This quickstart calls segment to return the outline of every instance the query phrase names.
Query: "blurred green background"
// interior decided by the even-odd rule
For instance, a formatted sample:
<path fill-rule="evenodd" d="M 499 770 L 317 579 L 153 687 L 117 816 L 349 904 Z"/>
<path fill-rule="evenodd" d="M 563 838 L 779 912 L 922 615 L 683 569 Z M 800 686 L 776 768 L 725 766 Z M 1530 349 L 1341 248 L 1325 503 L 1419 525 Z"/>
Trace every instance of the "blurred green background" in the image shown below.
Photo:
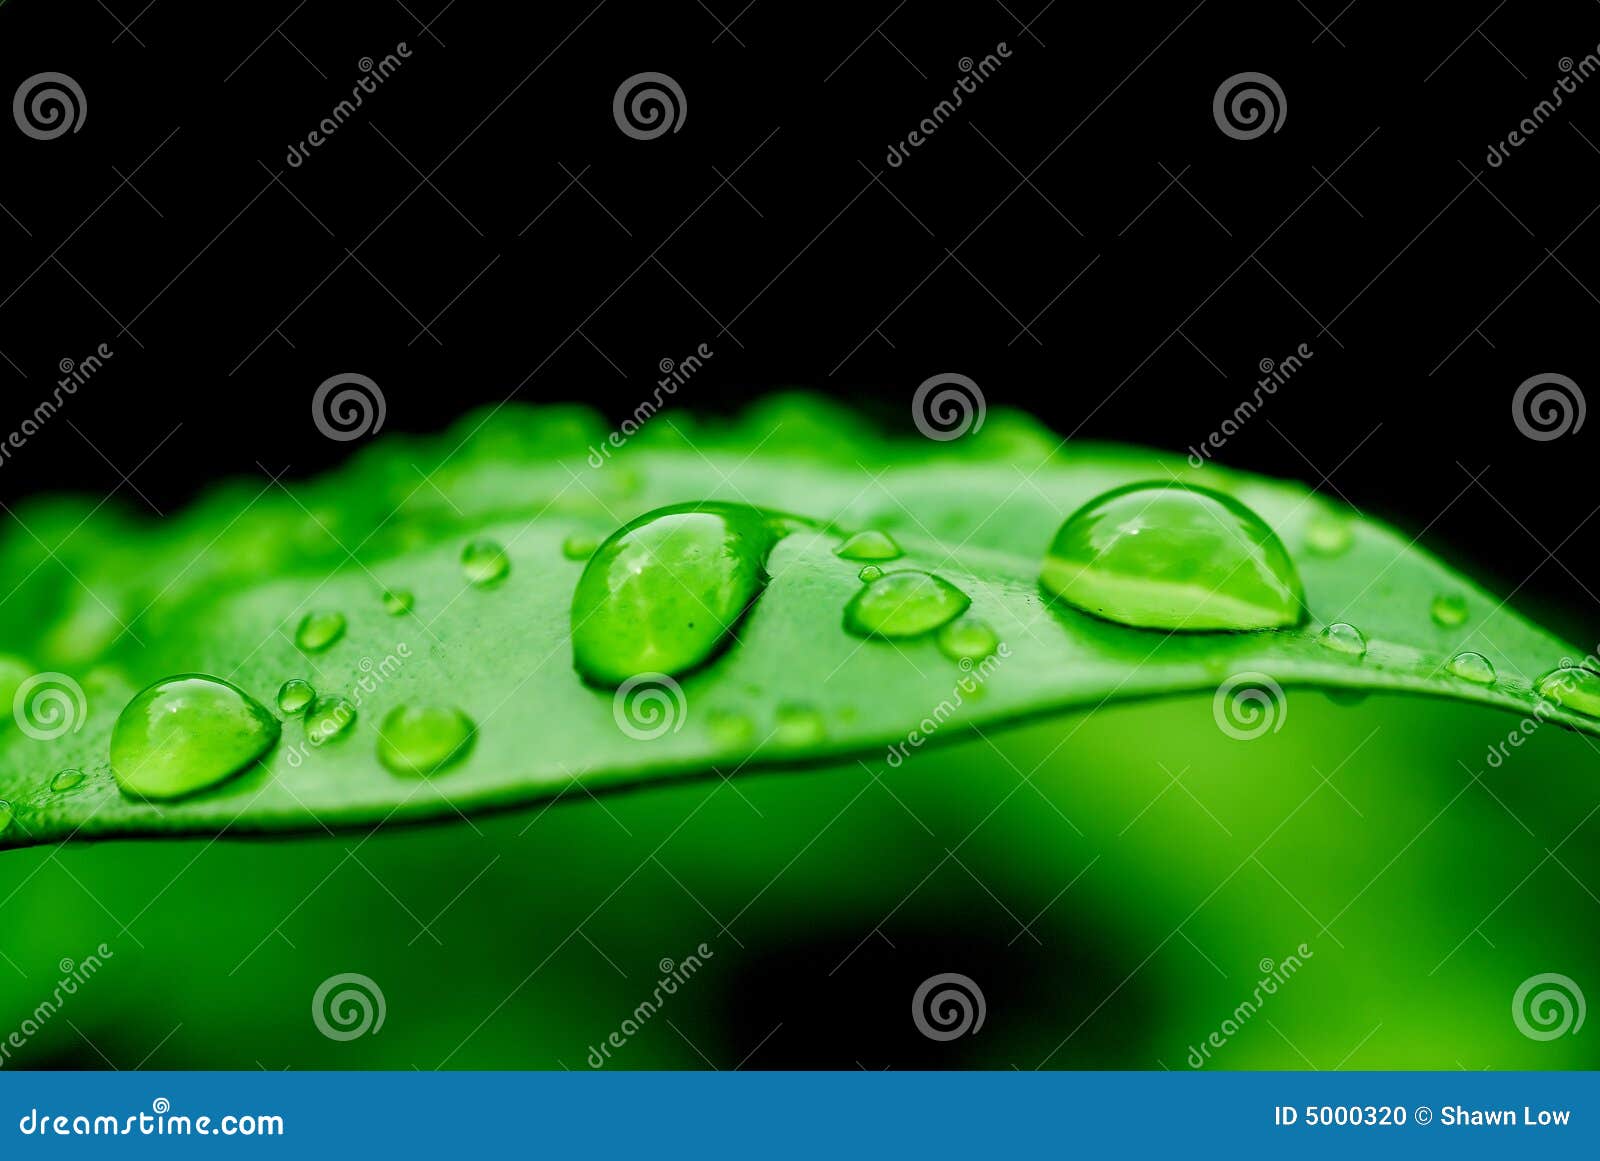
<path fill-rule="evenodd" d="M 700 779 L 593 799 L 578 791 L 542 808 L 440 825 L 325 838 L 81 843 L 0 854 L 0 1040 L 23 1023 L 56 985 L 59 960 L 81 961 L 103 940 L 114 954 L 4 1065 L 12 1068 L 588 1068 L 587 1057 L 654 992 L 664 958 L 679 963 L 703 941 L 714 954 L 608 1061 L 615 1068 L 931 1067 L 1187 1069 L 1190 1054 L 1252 997 L 1263 967 L 1307 945 L 1312 955 L 1206 1063 L 1206 1068 L 1597 1068 L 1600 1052 L 1594 1029 L 1540 1043 L 1517 1031 L 1510 1004 L 1521 981 L 1557 971 L 1599 997 L 1600 755 L 1591 739 L 1545 725 L 1497 769 L 1485 761 L 1517 719 L 1466 705 L 1386 695 L 1336 702 L 1315 690 L 1289 689 L 1281 731 L 1244 742 L 1216 729 L 1208 696 L 1123 705 L 928 747 L 894 770 L 879 759 L 822 770 Z M 910 1000 L 919 983 L 941 971 L 966 974 L 983 990 L 987 1018 L 978 1032 L 938 1043 L 916 1031 Z M 371 976 L 386 998 L 382 1031 L 342 1043 L 319 1034 L 310 1007 L 319 983 L 345 971 Z"/>

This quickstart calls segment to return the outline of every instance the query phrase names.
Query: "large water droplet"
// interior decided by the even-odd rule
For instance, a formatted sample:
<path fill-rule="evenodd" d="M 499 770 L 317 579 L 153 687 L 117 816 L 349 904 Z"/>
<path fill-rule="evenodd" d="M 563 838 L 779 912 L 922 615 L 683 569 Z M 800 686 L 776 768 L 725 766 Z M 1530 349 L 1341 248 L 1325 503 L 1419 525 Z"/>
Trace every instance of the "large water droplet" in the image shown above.
<path fill-rule="evenodd" d="M 290 678 L 280 686 L 276 699 L 279 710 L 286 715 L 293 716 L 304 710 L 312 702 L 316 695 L 314 688 L 306 680 L 299 678 Z"/>
<path fill-rule="evenodd" d="M 1538 695 L 1563 707 L 1589 716 L 1600 716 L 1600 675 L 1586 668 L 1563 666 L 1540 677 L 1534 685 Z"/>
<path fill-rule="evenodd" d="M 856 636 L 900 639 L 920 636 L 938 629 L 962 614 L 970 605 L 970 598 L 953 584 L 933 574 L 917 570 L 903 570 L 888 573 L 857 591 L 845 609 L 844 628 Z"/>
<path fill-rule="evenodd" d="M 853 561 L 885 561 L 897 559 L 902 555 L 902 550 L 888 533 L 876 530 L 868 530 L 854 534 L 835 550 L 838 557 Z"/>
<path fill-rule="evenodd" d="M 86 775 L 81 769 L 73 768 L 66 768 L 58 771 L 52 778 L 50 784 L 50 791 L 58 793 L 73 789 L 82 784 L 86 780 Z"/>
<path fill-rule="evenodd" d="M 589 681 L 614 686 L 639 673 L 681 674 L 708 661 L 725 645 L 737 623 L 761 593 L 767 581 L 765 561 L 783 530 L 772 515 L 751 507 L 722 503 L 704 503 L 660 508 L 629 523 L 605 540 L 590 558 L 574 592 L 571 614 L 575 669 Z"/>
<path fill-rule="evenodd" d="M 358 715 L 354 705 L 344 698 L 336 696 L 318 696 L 305 711 L 304 726 L 307 741 L 314 746 L 320 746 L 341 736 L 349 730 Z"/>
<path fill-rule="evenodd" d="M 410 590 L 402 589 L 392 589 L 384 592 L 382 596 L 382 602 L 385 612 L 392 616 L 399 616 L 411 612 L 414 606 L 414 595 Z"/>
<path fill-rule="evenodd" d="M 1442 627 L 1457 627 L 1464 623 L 1468 614 L 1468 606 L 1465 598 L 1459 594 L 1451 593 L 1435 596 L 1430 607 L 1430 614 L 1433 621 Z"/>
<path fill-rule="evenodd" d="M 1082 611 L 1107 620 L 1136 627 L 1191 631 L 1268 629 L 1297 625 L 1305 616 L 1301 581 L 1282 543 L 1258 515 L 1233 498 L 1203 488 L 1174 484 L 1147 483 L 1115 488 L 1083 506 L 1061 526 L 1045 559 L 1041 579 L 1044 589 Z"/>
<path fill-rule="evenodd" d="M 201 674 L 183 674 L 160 680 L 137 694 L 123 709 L 114 726 L 110 743 L 110 760 L 114 776 L 125 791 L 148 798 L 165 799 L 182 797 L 215 785 L 249 765 L 275 743 L 280 733 L 279 722 L 267 709 L 237 687 L 221 679 Z"/>
<path fill-rule="evenodd" d="M 498 542 L 488 539 L 479 539 L 471 542 L 462 550 L 461 563 L 464 575 L 471 584 L 480 588 L 492 587 L 503 581 L 510 571 L 510 560 L 504 549 Z"/>
<path fill-rule="evenodd" d="M 1470 651 L 1462 651 L 1451 658 L 1447 667 L 1450 673 L 1465 680 L 1482 685 L 1492 685 L 1496 679 L 1496 672 L 1492 663 L 1482 654 Z"/>
<path fill-rule="evenodd" d="M 1318 638 L 1319 643 L 1332 650 L 1354 656 L 1363 656 L 1367 650 L 1366 639 L 1359 629 L 1349 623 L 1337 622 L 1324 627 Z"/>
<path fill-rule="evenodd" d="M 987 623 L 967 615 L 949 623 L 939 631 L 937 642 L 940 649 L 947 656 L 956 661 L 979 661 L 992 655 L 1000 643 L 994 631 Z"/>
<path fill-rule="evenodd" d="M 344 635 L 347 623 L 343 614 L 330 611 L 313 611 L 305 615 L 298 626 L 295 639 L 298 647 L 303 651 L 309 653 L 321 652 L 330 647 Z"/>
<path fill-rule="evenodd" d="M 455 708 L 421 705 L 403 705 L 393 709 L 384 718 L 379 728 L 378 757 L 385 767 L 398 774 L 426 776 L 458 761 L 469 752 L 475 736 L 474 722 L 466 715 Z"/>

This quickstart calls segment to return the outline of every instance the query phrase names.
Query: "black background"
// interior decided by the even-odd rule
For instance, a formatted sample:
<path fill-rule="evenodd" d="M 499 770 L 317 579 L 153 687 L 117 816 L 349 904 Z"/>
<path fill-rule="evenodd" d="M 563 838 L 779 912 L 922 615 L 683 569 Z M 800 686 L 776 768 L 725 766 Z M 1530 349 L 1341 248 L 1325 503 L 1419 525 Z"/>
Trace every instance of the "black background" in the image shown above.
<path fill-rule="evenodd" d="M 387 396 L 386 430 L 435 431 L 477 403 L 580 399 L 621 418 L 651 392 L 659 364 L 707 344 L 715 354 L 671 406 L 724 412 L 772 388 L 803 386 L 859 402 L 908 432 L 911 391 L 936 372 L 971 375 L 992 406 L 1025 406 L 1065 435 L 1185 448 L 1202 440 L 1252 391 L 1258 364 L 1308 346 L 1315 356 L 1217 456 L 1227 464 L 1302 479 L 1394 521 L 1509 591 L 1563 608 L 1577 634 L 1594 624 L 1594 422 L 1549 443 L 1526 439 L 1512 422 L 1511 395 L 1528 376 L 1555 371 L 1593 388 L 1600 292 L 1600 79 L 1590 80 L 1497 169 L 1485 157 L 1600 39 L 1600 7 L 1589 0 L 1445 5 L 1333 0 L 1092 6 L 1035 0 L 821 5 L 762 0 L 499 4 L 422 0 L 211 6 L 171 0 L 8 0 L 0 5 L 0 96 L 42 70 L 68 73 L 84 88 L 88 112 L 78 132 L 39 142 L 0 122 L 0 429 L 13 430 L 51 390 L 58 365 L 108 343 L 115 356 L 48 425 L 0 465 L 0 500 L 73 488 L 166 513 L 211 480 L 230 475 L 309 474 L 349 454 L 311 424 L 311 392 L 339 371 L 371 375 Z M 687 96 L 679 131 L 641 142 L 618 130 L 611 101 L 622 80 L 645 70 L 670 74 Z M 1242 142 L 1219 131 L 1211 101 L 1223 79 L 1249 70 L 1275 78 L 1288 106 L 1276 132 Z M 299 168 L 286 155 L 356 85 L 362 57 L 380 58 L 405 41 L 412 56 Z M 1012 55 L 903 166 L 885 159 L 963 74 L 1002 41 Z"/>

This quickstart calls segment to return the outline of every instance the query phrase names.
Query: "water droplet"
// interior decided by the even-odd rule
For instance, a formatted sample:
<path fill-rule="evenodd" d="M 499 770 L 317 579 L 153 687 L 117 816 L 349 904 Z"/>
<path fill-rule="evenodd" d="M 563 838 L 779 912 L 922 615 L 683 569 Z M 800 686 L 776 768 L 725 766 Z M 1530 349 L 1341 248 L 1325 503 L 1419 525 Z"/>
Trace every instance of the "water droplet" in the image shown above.
<path fill-rule="evenodd" d="M 1465 598 L 1459 594 L 1452 593 L 1435 596 L 1430 608 L 1430 614 L 1434 622 L 1443 627 L 1457 627 L 1464 623 L 1468 614 L 1468 606 Z"/>
<path fill-rule="evenodd" d="M 158 681 L 141 691 L 124 707 L 113 728 L 110 743 L 110 761 L 114 776 L 125 791 L 148 798 L 167 799 L 185 796 L 216 785 L 256 760 L 279 739 L 280 722 L 263 706 L 231 683 L 203 674 L 181 674 Z"/>
<path fill-rule="evenodd" d="M 1305 533 L 1307 550 L 1314 555 L 1326 557 L 1338 556 L 1347 550 L 1353 542 L 1353 524 L 1347 517 L 1329 512 L 1318 512 L 1308 519 Z"/>
<path fill-rule="evenodd" d="M 561 549 L 563 556 L 567 559 L 573 561 L 585 561 L 594 553 L 598 546 L 598 542 L 594 537 L 580 534 L 569 535 L 563 542 Z"/>
<path fill-rule="evenodd" d="M 902 570 L 886 574 L 877 581 L 858 590 L 845 608 L 844 625 L 847 631 L 860 637 L 909 638 L 930 633 L 961 615 L 970 606 L 970 598 L 953 584 L 933 574 L 916 570 Z"/>
<path fill-rule="evenodd" d="M 346 699 L 336 696 L 317 696 L 305 712 L 304 725 L 307 741 L 314 746 L 320 746 L 341 736 L 347 732 L 357 717 L 356 708 Z"/>
<path fill-rule="evenodd" d="M 59 770 L 53 777 L 50 783 L 50 791 L 58 793 L 73 789 L 85 782 L 86 775 L 81 769 L 73 768 Z"/>
<path fill-rule="evenodd" d="M 1600 675 L 1586 668 L 1564 666 L 1541 676 L 1535 684 L 1535 690 L 1539 696 L 1568 709 L 1591 716 L 1600 716 Z"/>
<path fill-rule="evenodd" d="M 897 559 L 903 552 L 893 538 L 886 531 L 868 530 L 854 534 L 835 550 L 838 557 L 853 561 L 887 561 Z"/>
<path fill-rule="evenodd" d="M 276 701 L 280 712 L 290 716 L 298 714 L 311 704 L 316 695 L 314 688 L 306 680 L 299 678 L 292 678 L 285 681 L 278 690 Z"/>
<path fill-rule="evenodd" d="M 1341 621 L 1329 625 L 1320 632 L 1318 639 L 1319 643 L 1332 650 L 1354 656 L 1363 656 L 1367 650 L 1367 643 L 1363 634 L 1353 625 Z"/>
<path fill-rule="evenodd" d="M 479 539 L 471 542 L 462 550 L 461 563 L 464 574 L 471 584 L 480 588 L 492 587 L 503 581 L 510 571 L 510 561 L 504 549 L 498 542 L 488 539 Z"/>
<path fill-rule="evenodd" d="M 767 581 L 765 561 L 783 530 L 768 514 L 751 507 L 722 503 L 701 503 L 657 509 L 624 526 L 600 545 L 588 562 L 574 592 L 571 616 L 575 668 L 588 680 L 613 687 L 637 674 L 651 672 L 676 676 L 707 662 L 725 646 L 734 627 L 758 598 Z"/>
<path fill-rule="evenodd" d="M 404 615 L 412 611 L 414 604 L 414 595 L 411 591 L 403 589 L 386 590 L 381 598 L 385 612 L 392 616 Z"/>
<path fill-rule="evenodd" d="M 297 647 L 308 654 L 326 650 L 343 636 L 347 623 L 343 614 L 337 612 L 313 611 L 305 615 L 298 626 L 295 639 Z"/>
<path fill-rule="evenodd" d="M 1449 673 L 1476 684 L 1487 685 L 1493 684 L 1496 679 L 1496 671 L 1490 660 L 1478 652 L 1464 651 L 1453 656 L 1448 664 Z"/>
<path fill-rule="evenodd" d="M 718 709 L 710 711 L 707 715 L 707 726 L 717 744 L 726 747 L 745 747 L 755 740 L 755 723 L 744 713 Z"/>
<path fill-rule="evenodd" d="M 427 776 L 460 760 L 470 749 L 475 737 L 475 726 L 471 719 L 459 710 L 445 707 L 402 705 L 393 709 L 384 718 L 379 728 L 378 756 L 381 763 L 392 772 L 406 775 Z"/>
<path fill-rule="evenodd" d="M 939 631 L 937 642 L 940 649 L 944 654 L 954 660 L 978 661 L 990 656 L 998 646 L 998 637 L 987 623 L 967 615 L 949 623 Z"/>
<path fill-rule="evenodd" d="M 1149 483 L 1115 488 L 1078 509 L 1060 528 L 1046 556 L 1041 576 L 1042 588 L 1082 611 L 1107 620 L 1136 627 L 1192 631 L 1265 629 L 1294 626 L 1305 618 L 1301 580 L 1280 540 L 1257 514 L 1233 498 L 1200 487 Z"/>
<path fill-rule="evenodd" d="M 859 570 L 858 578 L 865 583 L 870 583 L 879 579 L 884 575 L 884 570 L 880 567 L 876 565 L 866 565 Z"/>
<path fill-rule="evenodd" d="M 776 727 L 774 737 L 778 744 L 795 747 L 813 745 L 824 739 L 826 732 L 825 722 L 821 713 L 811 706 L 795 704 L 783 704 L 778 707 L 775 713 Z"/>

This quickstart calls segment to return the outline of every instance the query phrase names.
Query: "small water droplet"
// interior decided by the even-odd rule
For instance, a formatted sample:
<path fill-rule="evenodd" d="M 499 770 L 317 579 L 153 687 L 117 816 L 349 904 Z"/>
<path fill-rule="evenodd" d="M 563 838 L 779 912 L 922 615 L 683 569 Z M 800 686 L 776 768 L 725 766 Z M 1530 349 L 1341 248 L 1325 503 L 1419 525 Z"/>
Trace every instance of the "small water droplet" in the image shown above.
<path fill-rule="evenodd" d="M 767 581 L 766 559 L 784 530 L 772 515 L 752 507 L 723 503 L 701 503 L 657 509 L 622 527 L 598 547 L 590 558 L 575 589 L 571 611 L 574 664 L 581 676 L 600 685 L 617 686 L 636 674 L 652 672 L 676 676 L 706 663 L 726 646 L 736 625 L 758 598 Z"/>
<path fill-rule="evenodd" d="M 1281 542 L 1260 517 L 1236 499 L 1199 487 L 1149 482 L 1116 488 L 1087 503 L 1062 524 L 1044 561 L 1041 583 L 1046 592 L 1093 616 L 1128 626 L 1186 631 L 1270 629 L 1298 625 L 1305 617 L 1301 580 Z"/>
<path fill-rule="evenodd" d="M 496 541 L 489 539 L 477 539 L 466 545 L 461 556 L 461 565 L 467 580 L 477 588 L 490 588 L 502 582 L 510 571 L 510 560 L 503 547 Z"/>
<path fill-rule="evenodd" d="M 1349 623 L 1337 622 L 1329 625 L 1320 632 L 1318 639 L 1319 643 L 1332 650 L 1354 656 L 1363 656 L 1367 650 L 1367 642 L 1361 631 Z"/>
<path fill-rule="evenodd" d="M 467 715 L 453 708 L 422 705 L 395 706 L 384 718 L 379 728 L 378 758 L 386 768 L 397 774 L 427 776 L 462 759 L 470 749 L 475 737 L 475 725 Z"/>
<path fill-rule="evenodd" d="M 993 654 L 999 643 L 994 630 L 985 622 L 969 615 L 948 623 L 939 631 L 937 642 L 941 651 L 953 660 L 979 661 Z"/>
<path fill-rule="evenodd" d="M 321 652 L 329 648 L 343 636 L 348 622 L 342 613 L 328 611 L 313 611 L 305 615 L 299 624 L 296 634 L 296 645 L 303 651 L 309 653 Z"/>
<path fill-rule="evenodd" d="M 562 553 L 565 558 L 572 561 L 585 561 L 594 553 L 598 546 L 598 542 L 594 537 L 582 534 L 575 534 L 566 537 L 561 546 Z"/>
<path fill-rule="evenodd" d="M 897 559 L 902 555 L 902 551 L 894 539 L 886 531 L 868 530 L 854 534 L 835 550 L 837 556 L 852 561 L 887 561 Z"/>
<path fill-rule="evenodd" d="M 877 581 L 858 590 L 847 605 L 844 616 L 844 629 L 857 636 L 900 639 L 920 636 L 938 629 L 963 613 L 970 606 L 970 598 L 953 584 L 933 574 L 917 570 L 903 570 L 887 573 Z"/>
<path fill-rule="evenodd" d="M 50 791 L 59 793 L 75 788 L 85 781 L 86 775 L 81 769 L 73 768 L 67 768 L 58 771 L 52 778 L 50 785 Z"/>
<path fill-rule="evenodd" d="M 717 744 L 726 747 L 745 747 L 755 740 L 755 724 L 751 718 L 740 712 L 717 709 L 713 709 L 707 715 L 707 726 Z"/>
<path fill-rule="evenodd" d="M 1537 695 L 1563 707 L 1590 716 L 1600 716 L 1600 675 L 1586 668 L 1563 666 L 1540 677 L 1534 685 Z"/>
<path fill-rule="evenodd" d="M 213 786 L 244 769 L 278 741 L 280 723 L 266 708 L 231 683 L 203 674 L 181 674 L 158 681 L 134 696 L 119 714 L 110 739 L 110 759 L 113 775 L 126 792 L 148 798 L 165 799 L 182 797 Z"/>
<path fill-rule="evenodd" d="M 1329 512 L 1318 512 L 1310 517 L 1306 526 L 1306 549 L 1314 555 L 1333 558 L 1348 550 L 1353 541 L 1353 528 L 1351 520 L 1347 517 Z"/>
<path fill-rule="evenodd" d="M 1468 606 L 1465 598 L 1459 594 L 1451 593 L 1437 595 L 1431 603 L 1430 614 L 1433 621 L 1442 627 L 1457 627 L 1464 623 L 1468 614 Z"/>
<path fill-rule="evenodd" d="M 1496 672 L 1492 663 L 1482 654 L 1470 651 L 1462 651 L 1451 658 L 1448 664 L 1448 671 L 1458 677 L 1477 684 L 1490 685 L 1496 681 Z"/>
<path fill-rule="evenodd" d="M 382 601 L 385 612 L 392 616 L 404 615 L 412 611 L 414 604 L 414 595 L 410 590 L 402 589 L 394 589 L 383 592 Z"/>
<path fill-rule="evenodd" d="M 306 680 L 299 678 L 290 678 L 283 683 L 278 691 L 276 700 L 279 710 L 286 715 L 293 716 L 304 710 L 312 702 L 316 695 L 314 688 Z"/>
<path fill-rule="evenodd" d="M 884 569 L 876 565 L 866 565 L 859 570 L 858 578 L 865 583 L 870 583 L 879 579 L 884 575 Z"/>
<path fill-rule="evenodd" d="M 795 747 L 813 745 L 823 740 L 826 734 L 826 725 L 822 714 L 812 706 L 787 703 L 779 706 L 775 713 L 775 740 L 782 745 Z"/>
<path fill-rule="evenodd" d="M 322 695 L 316 697 L 305 711 L 304 725 L 307 741 L 314 746 L 320 746 L 345 734 L 356 720 L 357 714 L 356 707 L 343 697 Z"/>

